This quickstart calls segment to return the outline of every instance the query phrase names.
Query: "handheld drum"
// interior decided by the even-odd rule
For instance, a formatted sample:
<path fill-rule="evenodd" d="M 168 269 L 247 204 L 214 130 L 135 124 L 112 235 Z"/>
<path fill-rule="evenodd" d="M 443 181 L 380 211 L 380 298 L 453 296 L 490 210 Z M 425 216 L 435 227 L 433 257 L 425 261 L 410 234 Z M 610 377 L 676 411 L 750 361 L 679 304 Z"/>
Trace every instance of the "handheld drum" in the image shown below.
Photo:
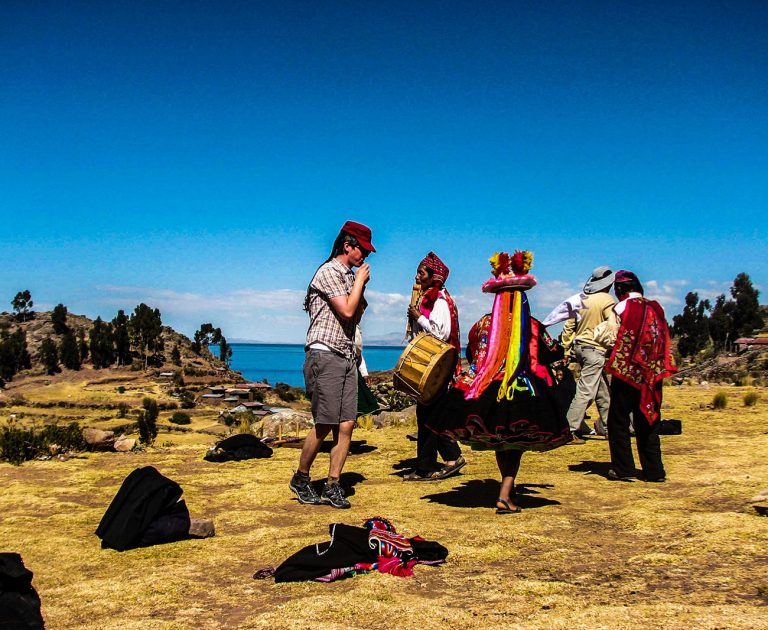
<path fill-rule="evenodd" d="M 397 364 L 393 377 L 393 382 L 396 389 L 414 397 L 419 403 L 428 404 L 442 392 L 453 374 L 458 356 L 455 348 L 431 335 L 424 333 L 420 333 L 407 345 Z"/>

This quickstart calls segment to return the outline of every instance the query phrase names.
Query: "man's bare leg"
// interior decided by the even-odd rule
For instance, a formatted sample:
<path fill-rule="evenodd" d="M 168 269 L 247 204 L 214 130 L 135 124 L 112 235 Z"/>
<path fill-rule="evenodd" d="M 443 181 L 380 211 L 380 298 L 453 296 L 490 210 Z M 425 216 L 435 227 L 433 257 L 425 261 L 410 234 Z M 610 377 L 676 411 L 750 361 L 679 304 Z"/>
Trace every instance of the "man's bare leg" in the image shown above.
<path fill-rule="evenodd" d="M 302 450 L 298 470 L 301 474 L 309 475 L 310 469 L 318 453 L 325 438 L 335 425 L 325 424 L 316 424 L 309 432 L 306 437 Z"/>
<path fill-rule="evenodd" d="M 340 476 L 349 451 L 354 424 L 354 420 L 349 420 L 333 426 L 333 430 L 334 440 L 330 455 L 329 479 L 338 480 Z"/>

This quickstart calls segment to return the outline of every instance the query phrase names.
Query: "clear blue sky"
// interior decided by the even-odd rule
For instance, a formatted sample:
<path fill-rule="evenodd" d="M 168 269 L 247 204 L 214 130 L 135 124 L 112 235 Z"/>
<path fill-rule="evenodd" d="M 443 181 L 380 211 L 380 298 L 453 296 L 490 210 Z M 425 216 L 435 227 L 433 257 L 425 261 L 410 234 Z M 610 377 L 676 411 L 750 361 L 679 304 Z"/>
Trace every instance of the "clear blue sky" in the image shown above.
<path fill-rule="evenodd" d="M 2 2 L 0 12 L 0 309 L 8 309 L 17 290 L 30 289 L 39 310 L 63 302 L 71 312 L 108 318 L 143 301 L 162 310 L 164 321 L 188 334 L 210 320 L 230 338 L 301 342 L 307 321 L 299 306 L 304 287 L 347 217 L 371 225 L 376 246 L 364 330 L 370 337 L 401 329 L 415 265 L 432 248 L 452 267 L 448 285 L 458 299 L 464 329 L 491 304 L 478 290 L 490 270 L 486 260 L 495 250 L 531 249 L 540 286 L 528 294 L 538 316 L 582 285 L 592 268 L 602 264 L 635 270 L 672 317 L 688 289 L 711 295 L 726 291 L 737 272 L 748 271 L 767 302 L 768 108 L 768 2 L 603 2 L 235 1 L 131 2 Z"/>

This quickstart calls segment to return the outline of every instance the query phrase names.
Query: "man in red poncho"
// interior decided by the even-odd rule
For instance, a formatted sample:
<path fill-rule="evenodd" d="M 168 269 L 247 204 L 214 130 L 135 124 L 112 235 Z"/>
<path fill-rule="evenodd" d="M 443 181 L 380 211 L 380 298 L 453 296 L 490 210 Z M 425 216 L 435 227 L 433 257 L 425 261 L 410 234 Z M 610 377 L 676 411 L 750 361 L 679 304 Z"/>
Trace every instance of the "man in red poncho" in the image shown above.
<path fill-rule="evenodd" d="M 614 289 L 619 302 L 614 309 L 620 322 L 615 345 L 605 368 L 612 376 L 610 409 L 608 419 L 608 433 L 612 467 L 608 474 L 610 478 L 626 480 L 635 476 L 635 468 L 630 439 L 630 418 L 632 418 L 644 481 L 663 482 L 666 477 L 661 455 L 659 432 L 663 379 L 677 372 L 671 355 L 669 329 L 660 303 L 644 298 L 642 285 L 635 274 L 630 271 L 621 270 L 616 273 Z"/>

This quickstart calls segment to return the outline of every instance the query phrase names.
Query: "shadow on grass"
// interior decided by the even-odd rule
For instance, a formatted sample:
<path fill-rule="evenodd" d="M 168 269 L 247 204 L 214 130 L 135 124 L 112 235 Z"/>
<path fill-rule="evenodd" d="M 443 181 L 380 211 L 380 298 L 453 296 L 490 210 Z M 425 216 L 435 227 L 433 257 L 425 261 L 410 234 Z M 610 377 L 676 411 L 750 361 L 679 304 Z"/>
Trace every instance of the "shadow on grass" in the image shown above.
<path fill-rule="evenodd" d="M 572 464 L 568 466 L 568 469 L 575 472 L 583 472 L 589 475 L 597 475 L 609 480 L 608 473 L 612 466 L 610 462 L 601 461 L 601 462 L 585 460 L 578 464 Z"/>
<path fill-rule="evenodd" d="M 484 480 L 471 480 L 463 482 L 460 486 L 453 488 L 449 491 L 428 495 L 421 497 L 431 502 L 453 507 L 481 508 L 486 507 L 490 508 L 494 506 L 499 495 L 500 481 L 492 479 Z M 535 495 L 541 494 L 536 489 L 548 489 L 554 487 L 550 484 L 526 484 L 524 485 L 517 485 L 515 503 L 523 509 L 531 509 L 543 507 L 549 505 L 561 505 L 558 501 Z"/>
<path fill-rule="evenodd" d="M 347 497 L 354 496 L 355 493 L 354 486 L 368 479 L 362 474 L 354 472 L 343 472 L 340 477 L 339 482 L 343 489 L 345 494 Z M 318 494 L 321 493 L 326 480 L 325 478 L 312 480 L 312 484 Z"/>
<path fill-rule="evenodd" d="M 377 446 L 369 445 L 366 440 L 352 440 L 350 444 L 349 455 L 366 454 L 377 450 Z M 333 443 L 329 440 L 325 440 L 321 446 L 320 452 L 326 453 L 330 453 Z"/>
<path fill-rule="evenodd" d="M 415 457 L 403 459 L 391 466 L 396 471 L 390 474 L 392 475 L 402 477 L 410 471 L 416 467 L 417 461 Z"/>

